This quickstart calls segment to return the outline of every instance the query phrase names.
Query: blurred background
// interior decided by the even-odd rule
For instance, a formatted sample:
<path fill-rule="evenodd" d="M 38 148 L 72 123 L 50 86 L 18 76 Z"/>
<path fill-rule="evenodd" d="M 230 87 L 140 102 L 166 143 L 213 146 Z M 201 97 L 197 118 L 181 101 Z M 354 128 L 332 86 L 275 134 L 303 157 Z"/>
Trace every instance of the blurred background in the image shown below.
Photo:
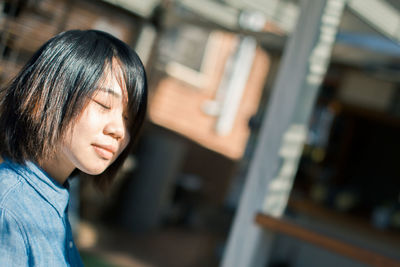
<path fill-rule="evenodd" d="M 0 0 L 0 86 L 4 86 L 39 47 L 55 34 L 68 29 L 99 29 L 115 35 L 136 50 L 146 67 L 149 83 L 149 104 L 148 115 L 141 138 L 109 191 L 105 195 L 93 188 L 88 180 L 76 178 L 71 181 L 70 217 L 85 266 L 165 266 L 182 267 L 223 266 L 227 267 L 268 266 L 400 266 L 400 48 L 400 2 L 395 0 L 167 0 Z"/>

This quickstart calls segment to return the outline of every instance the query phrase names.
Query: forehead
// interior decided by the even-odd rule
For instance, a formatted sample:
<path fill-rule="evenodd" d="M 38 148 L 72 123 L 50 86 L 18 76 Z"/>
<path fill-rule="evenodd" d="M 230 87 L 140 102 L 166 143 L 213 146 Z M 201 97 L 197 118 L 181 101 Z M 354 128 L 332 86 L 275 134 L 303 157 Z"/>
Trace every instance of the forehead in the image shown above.
<path fill-rule="evenodd" d="M 122 98 L 123 94 L 123 90 L 122 87 L 114 75 L 107 75 L 104 80 L 105 81 L 102 81 L 100 85 L 97 89 L 100 93 L 101 92 L 107 93 L 113 96 L 118 98 Z"/>
<path fill-rule="evenodd" d="M 117 60 L 113 60 L 112 64 L 108 64 L 105 68 L 103 76 L 96 91 L 107 93 L 115 97 L 122 99 L 125 104 L 128 100 L 128 95 L 124 75 L 120 65 L 116 63 L 113 63 Z"/>

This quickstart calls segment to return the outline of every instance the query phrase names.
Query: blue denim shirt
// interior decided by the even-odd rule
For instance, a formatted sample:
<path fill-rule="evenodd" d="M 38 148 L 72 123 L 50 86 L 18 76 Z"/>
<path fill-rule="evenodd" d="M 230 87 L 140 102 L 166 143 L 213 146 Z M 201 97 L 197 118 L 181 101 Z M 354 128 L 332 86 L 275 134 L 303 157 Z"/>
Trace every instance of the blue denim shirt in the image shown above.
<path fill-rule="evenodd" d="M 25 165 L 20 165 L 6 160 L 0 167 L 0 266 L 83 266 L 79 253 L 74 243 L 67 213 L 67 207 L 69 199 L 68 182 L 65 187 L 55 181 L 36 165 L 30 162 Z"/>

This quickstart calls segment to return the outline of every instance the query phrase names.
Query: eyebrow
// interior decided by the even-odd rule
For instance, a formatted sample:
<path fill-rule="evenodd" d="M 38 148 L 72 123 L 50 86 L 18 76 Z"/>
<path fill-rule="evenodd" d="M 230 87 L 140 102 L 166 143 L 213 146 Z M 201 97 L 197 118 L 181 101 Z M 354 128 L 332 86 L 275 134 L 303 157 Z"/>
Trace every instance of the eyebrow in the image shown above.
<path fill-rule="evenodd" d="M 117 92 L 116 92 L 110 88 L 99 87 L 98 90 L 108 93 L 117 98 L 122 98 L 121 94 Z"/>

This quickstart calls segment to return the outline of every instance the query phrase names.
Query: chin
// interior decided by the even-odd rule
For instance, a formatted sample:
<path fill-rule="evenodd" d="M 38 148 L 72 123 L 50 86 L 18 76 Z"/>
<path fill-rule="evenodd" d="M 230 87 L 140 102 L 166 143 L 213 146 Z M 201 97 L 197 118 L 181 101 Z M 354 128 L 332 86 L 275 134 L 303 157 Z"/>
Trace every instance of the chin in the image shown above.
<path fill-rule="evenodd" d="M 102 169 L 100 170 L 87 171 L 83 171 L 87 174 L 92 175 L 98 175 L 102 174 L 105 170 L 106 169 Z"/>
<path fill-rule="evenodd" d="M 86 166 L 82 166 L 82 168 L 79 168 L 81 171 L 87 174 L 92 175 L 98 175 L 102 173 L 106 170 L 109 165 L 110 164 L 94 164 L 96 165 Z"/>

